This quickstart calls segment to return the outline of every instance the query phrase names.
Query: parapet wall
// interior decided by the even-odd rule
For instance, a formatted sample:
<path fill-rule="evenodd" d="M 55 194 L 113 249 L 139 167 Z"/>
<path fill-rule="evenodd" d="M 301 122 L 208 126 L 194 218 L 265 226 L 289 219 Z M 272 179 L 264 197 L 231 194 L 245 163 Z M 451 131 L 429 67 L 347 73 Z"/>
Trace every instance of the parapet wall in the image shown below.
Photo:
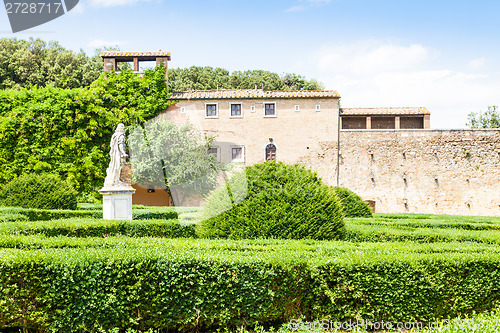
<path fill-rule="evenodd" d="M 340 170 L 339 175 L 340 185 L 353 190 L 367 200 L 373 200 L 376 204 L 376 212 L 393 213 L 423 213 L 465 215 L 483 215 L 500 216 L 500 130 L 342 130 L 340 134 Z M 337 185 L 337 142 L 326 142 L 321 144 L 321 149 L 312 153 L 301 161 L 312 168 L 330 185 Z"/>

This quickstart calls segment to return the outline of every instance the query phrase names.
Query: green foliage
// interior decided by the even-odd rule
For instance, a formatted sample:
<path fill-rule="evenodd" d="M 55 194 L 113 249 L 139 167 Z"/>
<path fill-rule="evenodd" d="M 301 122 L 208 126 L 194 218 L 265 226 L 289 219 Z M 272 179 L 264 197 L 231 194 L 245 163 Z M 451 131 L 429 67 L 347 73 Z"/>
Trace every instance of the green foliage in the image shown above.
<path fill-rule="evenodd" d="M 210 331 L 225 327 L 252 327 L 256 324 L 286 323 L 293 319 L 315 320 L 319 318 L 340 322 L 359 319 L 381 322 L 431 321 L 494 309 L 500 304 L 500 274 L 498 270 L 500 251 L 497 246 L 480 246 L 469 248 L 456 244 L 355 244 L 343 242 L 284 241 L 272 240 L 247 241 L 174 239 L 162 240 L 119 237 L 79 239 L 60 238 L 46 239 L 33 236 L 16 236 L 20 249 L 0 249 L 0 291 L 3 296 L 0 300 L 0 327 L 18 327 L 31 330 L 71 332 L 118 328 L 177 330 L 191 331 L 204 329 Z M 39 248 L 44 242 L 52 247 Z M 30 243 L 34 250 L 23 245 Z M 66 248 L 60 246 L 64 241 Z"/>
<path fill-rule="evenodd" d="M 251 238 L 320 239 L 337 239 L 341 237 L 344 231 L 344 223 L 340 204 L 332 189 L 322 183 L 320 178 L 314 173 L 299 165 L 286 165 L 280 162 L 267 162 L 250 166 L 230 179 L 228 186 L 217 189 L 206 199 L 204 215 L 206 219 L 202 222 L 199 228 L 199 234 L 203 237 Z"/>
<path fill-rule="evenodd" d="M 45 209 L 71 209 L 73 210 L 77 208 L 77 193 L 72 187 L 55 175 L 45 174 L 39 175 L 25 175 L 18 178 L 5 185 L 0 191 L 0 205 L 14 207 Z"/>
<path fill-rule="evenodd" d="M 42 88 L 23 89 L 19 91 L 0 91 L 0 171 L 0 184 L 4 184 L 22 174 L 48 172 L 58 174 L 80 192 L 93 192 L 102 185 L 105 176 L 104 172 L 109 162 L 109 141 L 118 123 L 122 122 L 128 125 L 141 123 L 157 115 L 169 105 L 164 78 L 165 70 L 163 66 L 157 66 L 156 70 L 146 72 L 142 79 L 131 71 L 125 71 L 118 74 L 113 72 L 103 75 L 88 88 L 84 88 L 68 90 L 50 87 Z"/>
<path fill-rule="evenodd" d="M 236 71 L 232 73 L 223 68 L 201 67 L 193 66 L 189 68 L 179 68 L 169 69 L 169 90 L 174 91 L 199 90 L 230 89 L 253 89 L 256 87 L 268 90 L 320 90 L 324 89 L 321 83 L 314 80 L 307 80 L 302 76 L 295 74 L 285 74 L 281 76 L 272 72 L 260 70 Z"/>
<path fill-rule="evenodd" d="M 133 219 L 136 220 L 165 219 L 163 220 L 177 219 L 178 215 L 176 209 L 172 207 L 159 207 L 137 208 L 133 207 Z M 100 212 L 102 215 L 102 208 Z"/>
<path fill-rule="evenodd" d="M 70 210 L 37 209 L 16 207 L 0 207 L 0 222 L 32 221 L 45 221 L 61 219 L 65 218 L 86 217 L 95 217 L 96 212 L 92 211 Z M 100 217 L 102 217 L 102 209 L 99 210 Z"/>
<path fill-rule="evenodd" d="M 144 131 L 139 125 L 131 133 L 128 139 L 131 152 L 131 158 L 133 178 L 136 184 L 151 185 L 167 188 L 176 206 L 182 206 L 188 196 L 207 193 L 216 186 L 217 178 L 217 173 L 224 167 L 215 161 L 213 157 L 207 153 L 213 138 L 205 136 L 198 132 L 190 125 L 178 126 L 172 122 L 161 120 L 153 120 L 145 125 Z"/>
<path fill-rule="evenodd" d="M 471 128 L 500 128 L 500 114 L 497 106 L 489 106 L 487 111 L 483 112 L 474 113 L 474 112 L 469 113 L 468 117 L 467 126 Z"/>
<path fill-rule="evenodd" d="M 13 89 L 28 88 L 32 86 L 44 87 L 51 86 L 62 88 L 76 88 L 88 86 L 97 79 L 103 70 L 102 60 L 97 54 L 93 57 L 88 57 L 81 51 L 78 53 L 65 49 L 56 42 L 52 41 L 47 43 L 40 39 L 20 40 L 16 39 L 0 38 L 0 89 Z"/>
<path fill-rule="evenodd" d="M 500 244 L 500 226 L 498 218 L 478 217 L 471 217 L 428 215 L 419 215 L 411 216 L 411 214 L 377 214 L 373 219 L 355 218 L 346 220 L 347 231 L 345 235 L 344 240 L 355 242 L 388 242 L 407 241 L 423 243 L 444 242 L 468 242 L 492 244 Z"/>
<path fill-rule="evenodd" d="M 68 220 L 47 221 L 34 223 L 30 222 L 13 222 L 0 224 L 0 234 L 23 235 L 43 235 L 49 237 L 67 236 L 76 237 L 107 237 L 120 235 L 134 237 L 163 237 L 167 238 L 188 237 L 195 237 L 194 226 L 181 226 L 178 220 L 145 220 L 117 221 L 86 219 L 70 219 Z"/>
<path fill-rule="evenodd" d="M 33 221 L 45 221 L 72 218 L 90 217 L 100 219 L 103 215 L 102 205 L 92 205 L 84 209 L 79 206 L 79 210 L 68 210 L 36 209 L 16 207 L 0 207 L 0 222 Z M 175 208 L 169 207 L 150 207 L 146 208 L 138 206 L 134 206 L 133 211 L 133 220 L 141 220 L 162 219 L 164 220 L 177 219 L 178 216 Z"/>
<path fill-rule="evenodd" d="M 372 217 L 373 214 L 368 204 L 361 199 L 358 195 L 346 188 L 338 187 L 334 187 L 334 191 L 341 201 L 342 207 L 345 217 L 365 217 L 367 218 Z"/>

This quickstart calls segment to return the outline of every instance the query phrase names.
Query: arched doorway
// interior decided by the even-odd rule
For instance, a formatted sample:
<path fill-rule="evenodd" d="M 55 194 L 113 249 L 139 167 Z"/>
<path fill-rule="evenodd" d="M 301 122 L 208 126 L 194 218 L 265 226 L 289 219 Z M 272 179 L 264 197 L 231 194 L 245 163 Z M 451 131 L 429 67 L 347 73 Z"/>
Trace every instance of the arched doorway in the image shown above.
<path fill-rule="evenodd" d="M 275 160 L 276 160 L 276 146 L 273 144 L 271 143 L 266 146 L 266 161 Z"/>

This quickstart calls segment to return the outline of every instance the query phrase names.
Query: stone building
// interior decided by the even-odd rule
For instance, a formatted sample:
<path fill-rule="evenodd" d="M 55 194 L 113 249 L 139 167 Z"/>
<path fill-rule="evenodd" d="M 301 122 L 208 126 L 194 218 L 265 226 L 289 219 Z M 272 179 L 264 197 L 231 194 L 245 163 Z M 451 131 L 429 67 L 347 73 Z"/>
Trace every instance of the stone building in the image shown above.
<path fill-rule="evenodd" d="M 388 107 L 384 108 L 340 108 L 341 124 L 341 129 L 426 129 L 430 128 L 430 113 L 425 107 Z"/>
<path fill-rule="evenodd" d="M 205 133 L 216 137 L 216 141 L 208 152 L 224 163 L 232 162 L 242 166 L 269 160 L 276 160 L 288 163 L 301 163 L 318 173 L 327 184 L 345 186 L 375 204 L 376 212 L 399 213 L 429 213 L 475 215 L 500 215 L 500 130 L 430 130 L 430 112 L 424 107 L 354 108 L 339 108 L 339 94 L 335 91 L 265 91 L 261 89 L 174 92 L 171 97 L 174 103 L 159 116 L 181 125 L 188 122 Z M 142 54 L 116 53 L 103 54 L 104 64 L 114 70 L 118 61 L 133 61 L 137 71 L 139 60 L 153 57 L 166 65 L 170 57 L 169 53 Z M 154 205 L 172 205 L 165 190 L 135 186 L 134 203 Z"/>
<path fill-rule="evenodd" d="M 233 90 L 193 91 L 175 93 L 170 97 L 177 102 L 169 107 L 162 115 L 167 119 L 179 124 L 188 122 L 207 134 L 216 136 L 216 142 L 211 149 L 211 153 L 215 155 L 218 161 L 225 163 L 234 162 L 249 165 L 272 159 L 294 163 L 310 151 L 317 150 L 320 142 L 336 142 L 338 134 L 339 96 L 336 91 L 266 91 L 259 89 Z"/>

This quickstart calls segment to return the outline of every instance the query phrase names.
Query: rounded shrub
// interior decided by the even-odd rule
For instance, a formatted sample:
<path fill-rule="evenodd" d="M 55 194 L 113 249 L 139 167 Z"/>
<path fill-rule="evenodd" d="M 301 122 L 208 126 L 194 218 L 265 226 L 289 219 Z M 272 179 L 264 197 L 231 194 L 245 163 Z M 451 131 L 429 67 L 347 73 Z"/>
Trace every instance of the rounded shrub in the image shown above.
<path fill-rule="evenodd" d="M 70 209 L 75 210 L 77 207 L 77 192 L 69 185 L 60 179 L 57 175 L 45 174 L 40 175 L 28 174 L 19 177 L 4 186 L 0 191 L 0 205 L 5 206 L 14 206 L 27 208 L 46 209 Z"/>
<path fill-rule="evenodd" d="M 251 239 L 258 238 L 309 239 L 324 240 L 339 239 L 343 236 L 345 229 L 341 205 L 333 190 L 322 182 L 316 174 L 300 165 L 288 165 L 278 162 L 267 162 L 247 167 L 241 172 L 237 173 L 229 179 L 226 186 L 217 189 L 210 194 L 205 203 L 203 214 L 204 219 L 198 226 L 197 232 L 200 237 L 217 238 Z"/>
<path fill-rule="evenodd" d="M 358 195 L 346 188 L 340 187 L 334 187 L 334 191 L 339 198 L 340 199 L 345 217 L 364 217 L 369 218 L 373 216 L 372 211 L 368 204 L 361 199 Z"/>

